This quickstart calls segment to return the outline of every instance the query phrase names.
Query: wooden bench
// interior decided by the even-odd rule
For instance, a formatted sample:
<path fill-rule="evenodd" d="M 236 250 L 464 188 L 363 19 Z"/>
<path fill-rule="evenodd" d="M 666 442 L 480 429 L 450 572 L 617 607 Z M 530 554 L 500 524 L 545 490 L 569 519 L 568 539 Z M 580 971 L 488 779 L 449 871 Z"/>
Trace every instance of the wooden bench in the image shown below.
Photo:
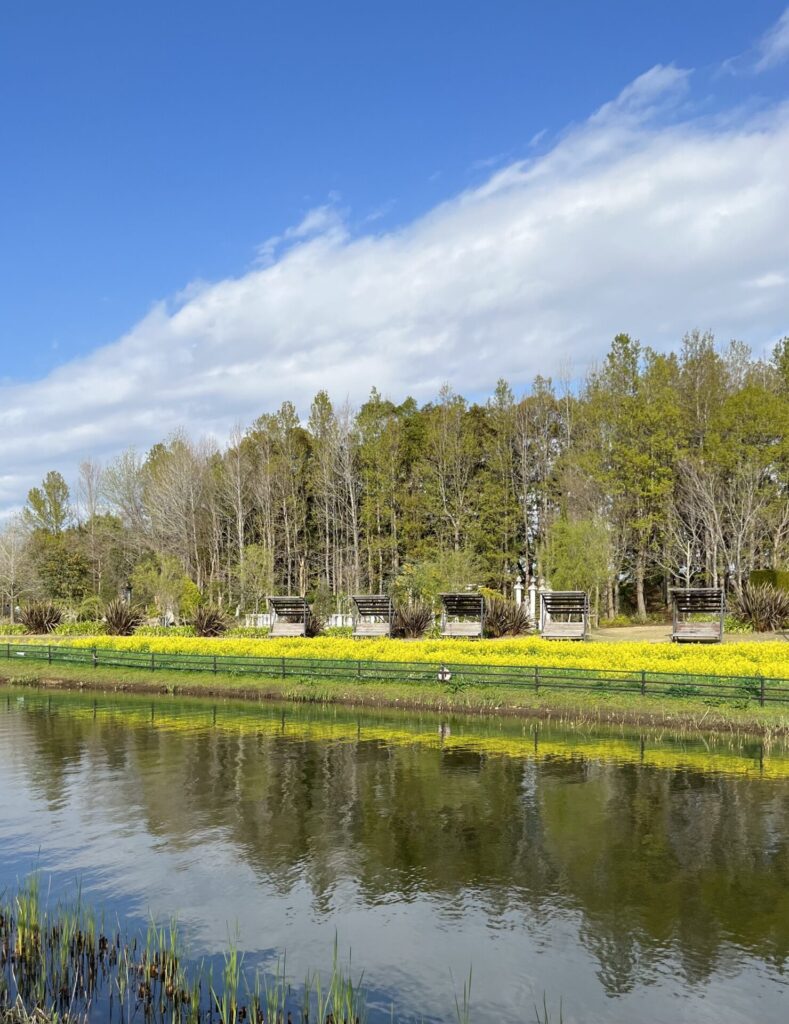
<path fill-rule="evenodd" d="M 676 588 L 671 590 L 672 606 L 672 642 L 720 643 L 723 637 L 725 612 L 725 595 L 722 588 L 696 588 L 682 589 Z M 708 616 L 707 620 L 695 618 L 702 615 Z"/>
<path fill-rule="evenodd" d="M 442 607 L 440 636 L 445 637 L 479 638 L 483 636 L 484 621 L 484 597 L 479 594 L 462 593 L 458 594 L 441 594 Z"/>
<path fill-rule="evenodd" d="M 352 599 L 354 603 L 352 636 L 360 638 L 388 637 L 392 635 L 393 607 L 391 598 L 386 595 L 354 595 Z"/>
<path fill-rule="evenodd" d="M 271 637 L 292 637 L 305 636 L 311 609 L 305 597 L 269 596 L 268 601 L 272 616 L 270 631 Z"/>
<path fill-rule="evenodd" d="M 546 591 L 541 596 L 540 623 L 540 632 L 543 639 L 584 641 L 587 637 L 589 621 L 589 604 L 588 595 L 581 591 Z"/>

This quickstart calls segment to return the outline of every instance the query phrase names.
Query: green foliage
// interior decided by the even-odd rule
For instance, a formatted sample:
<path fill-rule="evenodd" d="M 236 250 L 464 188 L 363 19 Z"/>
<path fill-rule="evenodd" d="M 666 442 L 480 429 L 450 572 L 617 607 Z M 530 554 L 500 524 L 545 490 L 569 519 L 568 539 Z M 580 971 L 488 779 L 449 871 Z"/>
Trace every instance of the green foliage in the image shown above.
<path fill-rule="evenodd" d="M 56 471 L 49 471 L 41 486 L 32 488 L 28 493 L 27 504 L 23 512 L 24 521 L 31 530 L 39 530 L 55 535 L 62 533 L 69 519 L 69 489 L 62 475 Z"/>
<path fill-rule="evenodd" d="M 392 595 L 395 601 L 405 604 L 411 602 L 426 603 L 435 608 L 440 593 L 463 592 L 471 585 L 479 585 L 484 577 L 484 567 L 478 555 L 468 548 L 457 551 L 453 550 L 438 552 L 434 556 L 415 562 L 406 563 L 392 585 Z"/>
<path fill-rule="evenodd" d="M 118 598 L 109 602 L 105 609 L 106 632 L 110 635 L 117 636 L 131 636 L 143 620 L 143 614 L 139 609 Z"/>
<path fill-rule="evenodd" d="M 60 624 L 62 617 L 62 610 L 52 603 L 53 602 L 33 602 L 22 608 L 20 618 L 27 634 L 40 635 L 50 633 Z"/>
<path fill-rule="evenodd" d="M 227 629 L 226 636 L 230 638 L 238 638 L 259 639 L 267 637 L 270 632 L 269 627 L 260 627 L 234 626 Z"/>
<path fill-rule="evenodd" d="M 194 637 L 195 633 L 194 628 L 190 625 L 173 626 L 149 625 L 141 625 L 134 629 L 134 636 L 151 637 Z"/>
<path fill-rule="evenodd" d="M 224 611 L 216 606 L 208 605 L 201 605 L 194 611 L 189 623 L 192 627 L 196 636 L 201 637 L 214 637 L 223 635 L 227 631 L 228 625 Z"/>
<path fill-rule="evenodd" d="M 244 602 L 244 607 L 258 612 L 265 604 L 267 595 L 274 591 L 274 559 L 272 550 L 261 543 L 245 545 L 243 565 L 239 564 L 237 571 L 240 583 L 240 587 Z"/>
<path fill-rule="evenodd" d="M 789 570 L 767 569 L 760 570 L 752 570 L 749 576 L 749 581 L 752 586 L 759 586 L 767 584 L 777 589 L 785 591 L 789 591 Z"/>
<path fill-rule="evenodd" d="M 77 609 L 77 620 L 80 622 L 95 622 L 101 619 L 103 611 L 103 605 L 100 598 L 96 596 L 85 597 Z"/>
<path fill-rule="evenodd" d="M 102 620 L 86 620 L 81 620 L 66 622 L 62 622 L 52 631 L 59 636 L 79 636 L 102 635 L 107 633 L 107 624 Z"/>
<path fill-rule="evenodd" d="M 162 615 L 171 614 L 186 619 L 190 618 L 202 602 L 202 595 L 194 582 L 183 574 L 183 569 L 177 558 L 170 556 L 159 558 L 149 558 L 135 566 L 130 578 L 134 600 L 136 604 L 152 609 L 155 614 Z"/>
<path fill-rule="evenodd" d="M 601 628 L 618 628 L 629 627 L 632 623 L 630 616 L 621 614 L 611 618 L 601 619 L 599 623 Z"/>
<path fill-rule="evenodd" d="M 726 614 L 724 620 L 724 632 L 731 634 L 749 634 L 754 632 L 753 626 L 750 622 L 744 621 L 737 616 L 730 614 Z"/>
<path fill-rule="evenodd" d="M 337 599 L 331 590 L 322 582 L 312 593 L 308 598 L 309 603 L 315 613 L 322 618 L 327 618 L 337 610 Z"/>
<path fill-rule="evenodd" d="M 89 568 L 86 558 L 80 550 L 75 536 L 62 533 L 53 533 L 43 530 L 38 530 L 32 535 L 30 543 L 33 562 L 44 592 L 49 598 L 73 603 L 82 600 L 89 586 Z"/>
<path fill-rule="evenodd" d="M 768 583 L 755 585 L 749 583 L 744 586 L 742 592 L 734 601 L 734 610 L 737 617 L 742 621 L 750 623 L 756 632 L 765 632 L 779 630 L 789 625 L 789 591 L 780 590 Z"/>
<path fill-rule="evenodd" d="M 8 636 L 21 635 L 25 634 L 26 630 L 25 626 L 21 623 L 4 622 L 0 624 L 0 636 Z"/>
<path fill-rule="evenodd" d="M 610 572 L 611 552 L 609 536 L 605 524 L 599 520 L 580 520 L 558 519 L 551 528 L 546 543 L 541 553 L 544 573 L 553 590 L 581 590 L 591 594 L 598 587 L 604 586 Z"/>
<path fill-rule="evenodd" d="M 332 627 L 326 627 L 323 631 L 323 635 L 330 637 L 349 637 L 353 635 L 353 628 L 349 626 L 334 626 Z"/>

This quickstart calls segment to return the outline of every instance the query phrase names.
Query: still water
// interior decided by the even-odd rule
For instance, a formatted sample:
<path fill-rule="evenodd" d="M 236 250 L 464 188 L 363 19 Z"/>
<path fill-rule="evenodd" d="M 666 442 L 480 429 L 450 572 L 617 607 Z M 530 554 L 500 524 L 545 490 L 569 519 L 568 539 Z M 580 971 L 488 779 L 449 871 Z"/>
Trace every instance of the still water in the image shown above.
<path fill-rule="evenodd" d="M 453 1020 L 455 1001 L 472 967 L 472 1019 L 483 1024 L 534 1020 L 535 1002 L 570 1022 L 784 1022 L 789 1014 L 789 750 L 747 739 L 656 736 L 531 722 L 299 707 L 1 690 L 0 695 L 0 889 L 12 889 L 36 868 L 52 899 L 81 885 L 83 898 L 136 928 L 148 919 L 177 917 L 193 957 L 212 957 L 237 940 L 249 966 L 272 967 L 286 949 L 288 974 L 300 980 L 309 968 L 330 968 L 334 942 L 363 974 L 375 1018 L 388 1019 L 392 1001 L 402 1017 Z"/>

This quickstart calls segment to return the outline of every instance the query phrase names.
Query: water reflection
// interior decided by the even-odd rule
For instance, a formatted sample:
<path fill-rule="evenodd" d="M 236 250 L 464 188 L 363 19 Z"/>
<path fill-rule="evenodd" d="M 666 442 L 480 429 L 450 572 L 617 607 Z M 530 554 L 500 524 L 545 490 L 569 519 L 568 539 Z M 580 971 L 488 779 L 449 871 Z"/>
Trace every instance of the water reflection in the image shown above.
<path fill-rule="evenodd" d="M 399 1005 L 415 1013 L 452 1010 L 450 968 L 458 979 L 473 962 L 477 1020 L 531 1019 L 534 998 L 562 996 L 566 1020 L 779 1020 L 789 942 L 789 757 L 755 743 L 658 740 L 623 733 L 593 734 L 505 722 L 278 708 L 27 693 L 6 695 L 0 716 L 0 756 L 5 767 L 0 839 L 7 854 L 2 881 L 6 885 L 36 860 L 60 882 L 78 874 L 97 901 L 114 903 L 133 915 L 178 913 L 199 953 L 216 953 L 236 925 L 243 946 L 264 962 L 285 945 L 296 976 L 330 958 L 335 929 L 375 988 L 396 993 Z"/>

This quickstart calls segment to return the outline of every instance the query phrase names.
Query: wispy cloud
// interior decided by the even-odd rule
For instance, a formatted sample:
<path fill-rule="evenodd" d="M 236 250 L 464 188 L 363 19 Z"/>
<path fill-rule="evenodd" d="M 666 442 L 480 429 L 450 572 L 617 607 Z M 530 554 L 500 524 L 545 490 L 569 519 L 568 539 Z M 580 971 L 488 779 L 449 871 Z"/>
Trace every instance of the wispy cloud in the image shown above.
<path fill-rule="evenodd" d="M 755 66 L 756 71 L 765 71 L 789 60 L 789 8 L 787 8 L 779 19 L 765 34 L 760 41 L 757 48 L 758 56 Z"/>
<path fill-rule="evenodd" d="M 695 324 L 763 346 L 788 329 L 784 282 L 789 278 L 789 108 L 784 105 L 706 122 L 692 119 L 686 102 L 692 79 L 687 71 L 663 66 L 648 71 L 542 155 L 498 169 L 484 185 L 445 201 L 423 217 L 395 231 L 353 233 L 335 199 L 315 209 L 269 245 L 263 263 L 234 279 L 190 285 L 175 299 L 159 303 L 122 338 L 29 384 L 0 386 L 0 507 L 16 504 L 47 469 L 58 466 L 69 472 L 88 454 L 107 457 L 132 442 L 142 449 L 181 424 L 195 434 L 226 435 L 238 420 L 247 421 L 290 397 L 304 410 L 315 392 L 324 387 L 339 399 L 363 400 L 373 384 L 395 397 L 430 398 L 446 380 L 466 394 L 484 391 L 505 375 L 517 386 L 570 362 L 576 376 L 599 357 L 613 334 L 624 329 L 661 349 L 673 344 Z"/>

